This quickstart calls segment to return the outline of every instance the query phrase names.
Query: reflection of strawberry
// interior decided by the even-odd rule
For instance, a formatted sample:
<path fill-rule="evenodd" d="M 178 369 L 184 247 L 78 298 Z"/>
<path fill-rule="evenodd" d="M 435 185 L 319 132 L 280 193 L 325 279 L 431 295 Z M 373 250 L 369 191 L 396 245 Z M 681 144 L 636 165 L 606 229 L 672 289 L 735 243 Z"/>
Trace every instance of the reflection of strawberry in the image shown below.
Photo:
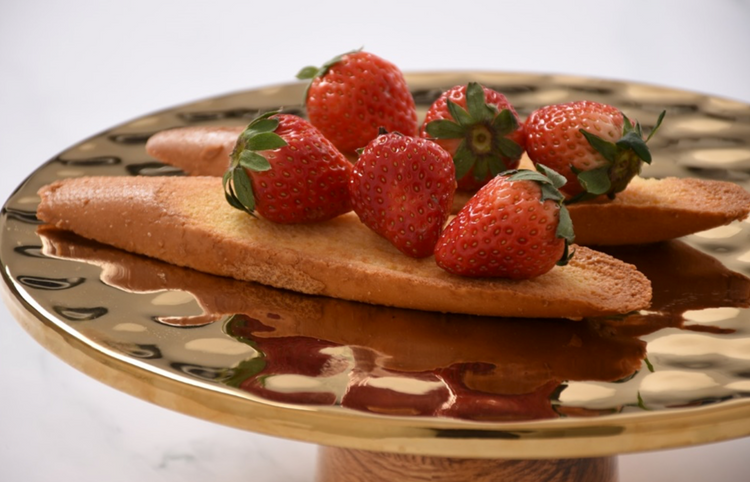
<path fill-rule="evenodd" d="M 640 172 L 642 164 L 652 162 L 646 143 L 659 127 L 664 114 L 662 113 L 647 139 L 644 140 L 640 124 L 634 124 L 617 109 L 608 105 L 587 101 L 579 101 L 565 104 L 547 106 L 537 110 L 530 115 L 524 125 L 527 152 L 532 161 L 546 166 L 564 175 L 569 181 L 561 190 L 571 196 L 582 195 L 581 199 L 605 194 L 611 197 L 625 188 L 632 178 Z"/>
<path fill-rule="evenodd" d="M 562 202 L 563 198 L 557 188 L 564 180 L 560 175 L 543 169 L 550 177 L 535 171 L 521 170 L 496 177 L 481 189 L 461 210 L 444 231 L 434 252 L 437 264 L 448 271 L 460 275 L 480 277 L 498 277 L 516 279 L 532 278 L 547 272 L 556 264 L 564 264 L 568 259 L 568 243 L 573 241 L 572 223 Z"/>
<path fill-rule="evenodd" d="M 267 327 L 257 320 L 243 316 L 234 316 L 225 326 L 227 332 L 241 342 L 249 344 L 258 351 L 258 356 L 248 360 L 233 369 L 232 376 L 225 383 L 270 400 L 288 403 L 296 403 L 318 405 L 333 405 L 337 399 L 337 394 L 333 391 L 278 391 L 267 388 L 265 382 L 268 377 L 276 375 L 297 375 L 310 378 L 330 376 L 328 372 L 333 357 L 324 353 L 323 350 L 338 345 L 308 337 L 257 337 L 254 333 L 267 331 Z"/>
<path fill-rule="evenodd" d="M 434 139 L 451 154 L 456 165 L 456 174 L 459 189 L 472 190 L 479 188 L 500 172 L 518 167 L 519 162 L 524 150 L 524 139 L 522 127 L 519 123 L 517 114 L 503 94 L 475 83 L 454 87 L 443 93 L 432 105 L 428 111 L 420 131 L 420 136 Z"/>
<path fill-rule="evenodd" d="M 438 145 L 429 140 L 392 133 L 378 136 L 362 152 L 354 168 L 350 184 L 350 191 L 353 207 L 363 223 L 388 240 L 400 251 L 412 257 L 425 257 L 431 255 L 452 206 L 456 183 L 453 163 L 449 154 Z"/>
<path fill-rule="evenodd" d="M 296 76 L 301 79 L 312 79 L 305 98 L 308 117 L 313 124 L 344 153 L 352 154 L 377 136 L 380 128 L 410 136 L 417 135 L 418 124 L 415 103 L 401 71 L 393 64 L 371 53 L 356 51 L 339 56 L 328 62 L 322 68 L 306 67 Z"/>
<path fill-rule="evenodd" d="M 225 331 L 239 341 L 253 346 L 261 354 L 234 367 L 225 383 L 269 400 L 306 405 L 336 405 L 367 412 L 392 415 L 453 417 L 474 420 L 537 420 L 557 417 L 552 401 L 561 388 L 557 375 L 568 374 L 570 380 L 615 380 L 631 374 L 636 370 L 644 353 L 642 343 L 635 339 L 621 340 L 608 330 L 601 333 L 575 323 L 567 327 L 558 323 L 549 326 L 553 336 L 542 343 L 553 355 L 545 358 L 544 363 L 524 364 L 524 348 L 505 347 L 518 353 L 498 363 L 459 361 L 439 365 L 428 361 L 421 370 L 385 368 L 382 363 L 394 353 L 363 344 L 339 343 L 309 336 L 275 336 L 274 328 L 252 317 L 238 314 L 226 322 Z M 581 346 L 594 351 L 594 358 L 605 363 L 581 363 L 581 359 L 572 362 Z M 287 379 L 274 387 L 274 376 Z M 400 366 L 403 359 L 396 357 L 390 362 Z M 630 353 L 634 342 L 639 348 L 636 354 Z M 524 320 L 516 328 L 525 327 L 529 320 Z M 571 332 L 576 345 L 571 351 Z M 458 352 L 449 359 L 463 358 Z"/>
<path fill-rule="evenodd" d="M 232 165 L 223 178 L 227 201 L 233 206 L 252 214 L 256 211 L 266 219 L 279 223 L 305 223 L 327 220 L 351 210 L 347 186 L 352 166 L 345 157 L 309 123 L 298 116 L 268 113 L 255 119 L 239 137 L 232 158 Z"/>

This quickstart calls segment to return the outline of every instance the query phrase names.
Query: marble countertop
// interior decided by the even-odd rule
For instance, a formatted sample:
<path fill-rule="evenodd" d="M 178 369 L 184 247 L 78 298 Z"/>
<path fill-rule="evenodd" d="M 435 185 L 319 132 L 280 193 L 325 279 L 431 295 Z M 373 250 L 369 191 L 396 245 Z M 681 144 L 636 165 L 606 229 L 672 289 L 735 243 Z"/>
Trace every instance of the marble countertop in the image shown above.
<path fill-rule="evenodd" d="M 742 0 L 663 2 L 632 1 L 627 9 L 595 1 L 479 2 L 461 12 L 445 1 L 433 1 L 427 7 L 386 0 L 377 3 L 377 11 L 350 2 L 344 11 L 333 1 L 275 3 L 275 7 L 228 1 L 99 2 L 78 0 L 55 2 L 8 0 L 0 6 L 0 190 L 3 200 L 40 164 L 85 137 L 148 112 L 208 96 L 291 80 L 301 66 L 321 63 L 336 54 L 362 46 L 398 64 L 405 71 L 457 70 L 496 70 L 561 73 L 637 81 L 682 88 L 750 102 L 750 63 L 746 59 L 750 38 L 750 2 Z M 316 459 L 316 446 L 249 433 L 184 416 L 121 393 L 72 369 L 33 341 L 13 319 L 5 306 L 0 311 L 0 481 L 94 480 L 187 481 L 199 480 L 312 481 Z M 665 481 L 748 480 L 750 438 L 695 447 L 620 456 L 621 481 Z"/>

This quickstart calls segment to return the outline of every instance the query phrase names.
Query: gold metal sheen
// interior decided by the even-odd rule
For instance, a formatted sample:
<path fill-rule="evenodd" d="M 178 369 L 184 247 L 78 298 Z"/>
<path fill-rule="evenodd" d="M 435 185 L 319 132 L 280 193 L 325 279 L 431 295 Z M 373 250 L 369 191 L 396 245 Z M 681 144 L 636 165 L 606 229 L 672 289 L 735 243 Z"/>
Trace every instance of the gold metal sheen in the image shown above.
<path fill-rule="evenodd" d="M 186 125 L 245 125 L 259 112 L 279 107 L 300 113 L 304 83 L 291 83 L 206 99 L 141 117 L 80 142 L 35 170 L 6 203 L 1 218 L 0 259 L 3 270 L 2 297 L 22 326 L 41 345 L 85 374 L 139 398 L 182 413 L 245 430 L 348 449 L 442 457 L 525 459 L 601 457 L 705 443 L 750 435 L 750 314 L 747 309 L 750 290 L 750 226 L 744 221 L 637 252 L 613 251 L 651 264 L 669 308 L 620 320 L 559 321 L 481 320 L 376 307 L 300 295 L 197 273 L 121 252 L 58 232 L 40 230 L 35 217 L 37 189 L 56 179 L 86 175 L 181 175 L 147 157 L 143 146 L 148 136 L 159 130 Z M 539 106 L 584 98 L 620 106 L 626 115 L 648 127 L 665 108 L 668 116 L 658 135 L 649 142 L 654 159 L 644 176 L 693 176 L 727 180 L 750 187 L 750 105 L 656 86 L 564 76 L 483 72 L 407 74 L 421 116 L 441 90 L 473 80 L 505 93 L 523 118 Z M 448 407 L 440 395 L 441 382 L 454 391 L 454 400 L 491 405 L 494 397 L 514 406 L 513 411 L 480 416 Z M 239 388 L 228 380 L 256 367 L 251 362 L 265 362 L 263 386 L 249 384 L 251 373 Z M 253 331 L 250 343 L 232 329 L 233 313 L 269 329 Z M 312 401 L 314 394 L 332 402 L 301 403 L 300 392 Z M 460 383 L 450 386 L 448 372 L 460 369 Z M 519 395 L 542 407 L 524 411 Z M 409 414 L 408 396 L 421 406 Z M 654 325 L 640 333 L 636 321 Z M 694 289 L 686 298 L 674 291 Z M 451 337 L 459 348 L 451 353 Z"/>

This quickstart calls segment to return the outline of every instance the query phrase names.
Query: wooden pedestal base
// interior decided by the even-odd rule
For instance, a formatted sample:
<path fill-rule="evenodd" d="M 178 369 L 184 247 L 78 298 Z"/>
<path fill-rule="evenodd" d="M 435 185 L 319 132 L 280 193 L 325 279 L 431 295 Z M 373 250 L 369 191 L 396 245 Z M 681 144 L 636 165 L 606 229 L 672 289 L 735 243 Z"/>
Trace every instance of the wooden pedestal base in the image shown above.
<path fill-rule="evenodd" d="M 471 459 L 436 457 L 375 452 L 337 448 L 321 447 L 319 451 L 319 457 L 316 482 L 407 482 L 411 481 L 466 482 L 613 482 L 618 481 L 616 457 L 565 459 L 515 460 L 495 459 Z"/>

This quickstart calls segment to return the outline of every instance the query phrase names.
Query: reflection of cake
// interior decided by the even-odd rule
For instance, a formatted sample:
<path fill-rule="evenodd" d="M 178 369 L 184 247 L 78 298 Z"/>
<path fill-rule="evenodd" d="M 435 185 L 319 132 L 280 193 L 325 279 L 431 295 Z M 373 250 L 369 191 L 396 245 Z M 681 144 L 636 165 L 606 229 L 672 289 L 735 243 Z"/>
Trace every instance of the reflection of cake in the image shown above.
<path fill-rule="evenodd" d="M 730 182 L 684 178 L 646 179 L 636 177 L 627 188 L 612 201 L 603 199 L 570 205 L 569 210 L 575 227 L 576 241 L 579 245 L 619 245 L 648 243 L 672 239 L 726 224 L 746 217 L 750 212 L 750 194 L 739 186 Z M 146 145 L 147 152 L 159 161 L 175 166 L 192 175 L 221 176 L 228 169 L 230 152 L 243 128 L 227 127 L 194 126 L 161 131 L 151 137 Z M 465 203 L 472 193 L 458 191 L 455 200 L 456 209 Z M 531 162 L 525 156 L 521 166 L 531 168 Z"/>
<path fill-rule="evenodd" d="M 564 380 L 589 375 L 588 366 L 612 378 L 603 379 L 609 381 L 627 377 L 639 369 L 645 352 L 643 343 L 631 338 L 604 338 L 587 336 L 585 341 L 575 338 L 581 333 L 591 332 L 584 322 L 556 323 L 557 330 L 545 344 L 546 352 L 535 349 L 525 352 L 528 331 L 515 331 L 522 326 L 529 326 L 527 319 L 521 324 L 496 320 L 492 324 L 478 327 L 471 324 L 457 327 L 452 333 L 477 334 L 471 338 L 479 344 L 449 342 L 448 346 L 428 336 L 446 325 L 438 323 L 408 334 L 412 340 L 417 339 L 429 355 L 418 362 L 420 371 L 409 371 L 391 366 L 418 360 L 415 355 L 395 348 L 391 341 L 401 334 L 380 332 L 365 340 L 354 333 L 370 327 L 350 323 L 343 334 L 318 330 L 325 338 L 287 334 L 275 331 L 276 320 L 260 320 L 244 317 L 236 317 L 227 324 L 227 332 L 250 344 L 262 354 L 263 366 L 258 370 L 232 381 L 235 386 L 262 397 L 282 402 L 312 405 L 338 405 L 363 411 L 396 415 L 442 416 L 478 420 L 525 420 L 557 418 L 553 403 L 554 394 Z M 456 359 L 451 361 L 439 354 L 449 347 Z M 282 320 L 308 326 L 315 325 L 307 320 Z M 505 354 L 503 348 L 517 342 L 517 348 Z M 493 355 L 485 359 L 485 354 L 493 345 L 497 345 Z M 498 330 L 482 331 L 494 325 Z M 597 358 L 594 353 L 605 354 L 605 358 Z M 329 338 L 341 340 L 332 343 Z"/>
<path fill-rule="evenodd" d="M 636 246 L 608 247 L 606 252 L 620 259 L 633 264 L 648 277 L 653 286 L 653 297 L 650 311 L 669 313 L 675 316 L 689 310 L 697 310 L 714 307 L 750 307 L 750 279 L 740 273 L 730 270 L 718 260 L 702 252 L 679 240 L 668 242 L 651 245 L 647 248 Z"/>
<path fill-rule="evenodd" d="M 451 275 L 438 267 L 432 258 L 416 259 L 404 256 L 384 240 L 366 228 L 352 212 L 329 221 L 306 225 L 277 225 L 235 210 L 225 200 L 220 178 L 211 177 L 171 177 L 153 178 L 131 177 L 99 178 L 92 177 L 59 181 L 42 189 L 38 217 L 58 227 L 110 245 L 209 273 L 252 281 L 301 292 L 371 303 L 432 311 L 459 312 L 479 315 L 576 318 L 634 311 L 648 306 L 651 295 L 649 281 L 633 267 L 607 255 L 578 246 L 570 263 L 531 280 L 471 279 Z"/>

